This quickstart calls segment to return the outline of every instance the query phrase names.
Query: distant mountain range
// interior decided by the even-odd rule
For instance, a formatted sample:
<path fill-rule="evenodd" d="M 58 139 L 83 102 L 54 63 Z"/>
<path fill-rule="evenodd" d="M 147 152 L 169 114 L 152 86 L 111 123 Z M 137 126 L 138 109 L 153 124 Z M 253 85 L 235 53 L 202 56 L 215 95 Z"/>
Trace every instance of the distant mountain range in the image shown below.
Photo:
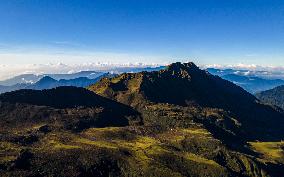
<path fill-rule="evenodd" d="M 69 74 L 43 74 L 39 75 L 31 74 L 25 74 L 13 77 L 13 78 L 2 81 L 0 81 L 0 85 L 5 86 L 12 86 L 18 84 L 32 84 L 37 82 L 44 77 L 48 76 L 56 80 L 64 79 L 67 80 L 83 77 L 89 78 L 90 79 L 94 79 L 104 74 L 104 72 L 88 71 L 81 71 L 81 72 Z"/>
<path fill-rule="evenodd" d="M 284 80 L 278 79 L 270 79 L 258 77 L 250 73 L 250 75 L 248 70 L 241 70 L 226 69 L 222 70 L 220 69 L 208 68 L 207 71 L 214 75 L 217 75 L 224 79 L 232 82 L 237 85 L 242 87 L 243 88 L 247 91 L 254 94 L 255 93 L 266 90 L 282 85 L 284 85 Z"/>
<path fill-rule="evenodd" d="M 88 75 L 91 77 L 80 77 L 72 79 L 63 79 L 57 80 L 49 76 L 45 76 L 43 77 L 38 81 L 34 83 L 21 83 L 9 86 L 0 86 L 0 93 L 2 93 L 23 89 L 31 89 L 38 90 L 49 89 L 64 86 L 65 86 L 86 87 L 96 82 L 100 79 L 104 77 L 111 77 L 115 75 L 108 73 L 97 73 L 93 75 Z M 75 77 L 74 75 L 70 76 L 66 75 L 61 75 L 65 78 L 71 78 Z M 55 75 L 56 78 L 59 78 L 59 75 Z"/>
<path fill-rule="evenodd" d="M 111 77 L 115 76 L 113 74 L 105 73 L 106 74 L 96 75 L 99 77 L 93 77 L 95 78 L 91 79 L 87 77 L 80 77 L 72 79 L 63 79 L 57 80 L 49 76 L 46 76 L 44 77 L 34 84 L 27 85 L 25 88 L 26 89 L 31 89 L 38 90 L 49 89 L 58 87 L 63 86 L 69 86 L 82 87 L 86 87 L 97 82 L 98 81 L 102 78 L 107 77 Z"/>
<path fill-rule="evenodd" d="M 145 71 L 151 72 L 152 71 L 157 71 L 165 68 L 165 66 L 159 66 L 161 67 L 134 68 L 124 67 L 112 68 L 112 72 L 104 71 L 99 72 L 95 71 L 82 71 L 77 73 L 67 74 L 41 74 L 43 75 L 26 74 L 20 75 L 0 82 L 0 93 L 2 93 L 22 89 L 48 89 L 60 86 L 70 86 L 85 87 L 96 82 L 101 78 L 106 76 L 105 73 L 116 73 L 116 74 L 129 72 L 134 73 Z M 242 87 L 247 91 L 253 94 L 263 91 L 268 90 L 281 85 L 284 85 L 284 80 L 278 79 L 272 79 L 260 77 L 264 72 L 259 71 L 257 72 L 253 72 L 246 70 L 222 69 L 208 68 L 207 71 L 212 74 L 219 76 L 224 79 L 232 82 L 237 85 Z"/>
<path fill-rule="evenodd" d="M 112 77 L 116 75 L 115 73 L 131 72 L 150 71 L 155 71 L 164 68 L 164 66 L 159 67 L 155 67 L 137 68 L 128 67 L 122 68 L 124 67 L 115 68 L 111 71 L 103 71 L 99 72 L 95 71 L 82 71 L 77 73 L 67 74 L 44 74 L 40 75 L 30 74 L 25 74 L 14 77 L 0 82 L 0 93 L 4 93 L 21 89 L 37 89 L 35 90 L 49 89 L 61 86 L 67 86 L 86 87 L 96 82 L 100 79 L 104 77 Z"/>

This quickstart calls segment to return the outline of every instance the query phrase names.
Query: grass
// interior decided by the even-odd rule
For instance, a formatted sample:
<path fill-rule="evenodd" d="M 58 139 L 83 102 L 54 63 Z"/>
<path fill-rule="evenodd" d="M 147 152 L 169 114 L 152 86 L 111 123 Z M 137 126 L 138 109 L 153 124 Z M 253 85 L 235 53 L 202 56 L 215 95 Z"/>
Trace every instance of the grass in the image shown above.
<path fill-rule="evenodd" d="M 53 165 L 61 169 L 66 168 L 66 164 L 76 166 L 78 159 L 86 166 L 90 167 L 96 163 L 100 163 L 104 156 L 114 164 L 118 163 L 120 168 L 125 174 L 125 176 L 141 176 L 142 173 L 145 176 L 158 176 L 159 173 L 163 176 L 186 176 L 187 171 L 193 174 L 200 174 L 209 176 L 213 174 L 222 174 L 223 167 L 213 160 L 210 155 L 204 154 L 200 151 L 195 151 L 193 145 L 186 148 L 188 139 L 193 139 L 190 143 L 196 143 L 194 140 L 198 142 L 196 145 L 198 149 L 211 146 L 210 142 L 212 137 L 210 133 L 201 127 L 197 126 L 190 128 L 178 128 L 149 133 L 142 129 L 131 127 L 90 128 L 80 133 L 73 133 L 69 131 L 54 131 L 45 135 L 37 142 L 29 147 L 31 151 L 37 158 L 36 163 L 43 164 L 48 161 Z M 0 142 L 0 164 L 5 164 L 9 163 L 17 158 L 19 153 L 23 147 L 16 144 L 5 142 Z M 246 159 L 243 160 L 246 170 L 250 171 L 251 162 Z M 63 164 L 57 164 L 56 159 L 62 159 Z M 52 170 L 55 168 L 50 166 Z"/>
<path fill-rule="evenodd" d="M 65 144 L 64 144 L 54 140 L 51 140 L 48 142 L 50 146 L 51 146 L 55 149 L 68 149 L 66 150 L 71 149 L 77 149 L 81 148 L 80 146 Z"/>
<path fill-rule="evenodd" d="M 3 163 L 8 161 L 12 161 L 16 159 L 17 157 L 17 156 L 21 150 L 21 147 L 18 145 L 8 142 L 0 142 L 0 163 Z"/>
<path fill-rule="evenodd" d="M 91 140 L 84 138 L 76 138 L 78 139 L 74 139 L 73 142 L 76 144 L 78 144 L 82 146 L 95 146 L 99 148 L 117 149 L 118 147 L 113 144 L 112 142 L 104 141 Z"/>
<path fill-rule="evenodd" d="M 204 129 L 200 128 L 191 128 L 181 129 L 177 128 L 179 129 L 172 129 L 172 131 L 169 131 L 159 135 L 159 137 L 160 139 L 170 143 L 173 144 L 178 144 L 182 141 L 186 139 L 186 137 L 193 137 L 193 136 L 205 138 L 211 138 L 211 133 Z"/>
<path fill-rule="evenodd" d="M 90 128 L 83 132 L 83 134 L 87 135 L 88 136 L 98 136 L 108 133 L 115 133 L 121 130 L 121 128 L 119 127 L 109 127 L 105 128 Z"/>
<path fill-rule="evenodd" d="M 251 142 L 249 143 L 254 151 L 255 151 L 261 154 L 263 158 L 268 159 L 266 160 L 271 160 L 275 161 L 282 160 L 284 159 L 284 152 L 281 146 L 283 147 L 284 145 L 284 141 L 280 141 L 282 142 Z"/>
<path fill-rule="evenodd" d="M 137 91 L 140 87 L 140 85 L 142 81 L 141 79 L 130 79 L 128 83 L 128 88 L 132 91 Z"/>
<path fill-rule="evenodd" d="M 183 129 L 182 131 L 189 134 L 195 135 L 208 136 L 212 134 L 205 129 Z"/>
<path fill-rule="evenodd" d="M 192 153 L 186 153 L 182 156 L 188 160 L 193 161 L 195 162 L 209 165 L 220 166 L 219 164 L 212 160 L 207 159 Z"/>

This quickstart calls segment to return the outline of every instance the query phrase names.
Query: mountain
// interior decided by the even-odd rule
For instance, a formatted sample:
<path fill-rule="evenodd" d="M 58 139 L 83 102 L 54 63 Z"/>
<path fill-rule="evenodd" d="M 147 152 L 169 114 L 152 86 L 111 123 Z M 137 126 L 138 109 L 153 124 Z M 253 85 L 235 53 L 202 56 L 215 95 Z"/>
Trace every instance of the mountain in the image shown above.
<path fill-rule="evenodd" d="M 283 136 L 283 114 L 274 108 L 260 103 L 255 97 L 238 86 L 200 69 L 194 63 L 175 63 L 159 71 L 132 73 L 125 73 L 112 78 L 104 78 L 86 89 L 71 87 L 60 87 L 49 90 L 21 90 L 0 95 L 0 176 L 169 176 L 281 176 L 284 169 Z"/>
<path fill-rule="evenodd" d="M 104 73 L 105 72 L 87 71 L 83 71 L 79 72 L 70 74 L 42 74 L 38 75 L 32 74 L 25 74 L 13 77 L 13 78 L 2 81 L 0 81 L 0 85 L 7 86 L 13 86 L 17 84 L 32 84 L 37 82 L 44 77 L 48 77 L 52 78 L 56 80 L 60 80 L 62 79 L 67 80 L 74 79 L 82 77 L 85 77 L 90 79 L 94 79 L 99 77 L 103 75 Z"/>
<path fill-rule="evenodd" d="M 79 72 L 70 74 L 49 74 L 45 76 L 48 76 L 57 80 L 62 80 L 60 79 L 68 80 L 84 77 L 91 79 L 95 79 L 95 78 L 99 77 L 104 74 L 104 72 L 90 71 L 83 71 Z"/>
<path fill-rule="evenodd" d="M 164 68 L 164 66 L 154 67 L 123 67 L 119 66 L 121 67 L 102 68 L 101 71 L 82 71 L 74 73 L 68 74 L 37 74 L 39 75 L 33 74 L 23 74 L 6 80 L 0 81 L 0 85 L 3 86 L 13 86 L 17 84 L 32 84 L 37 82 L 41 79 L 46 76 L 50 77 L 56 80 L 69 80 L 78 78 L 82 78 L 84 77 L 90 79 L 95 79 L 99 77 L 101 77 L 106 73 L 118 73 L 131 72 L 152 71 L 156 71 Z"/>
<path fill-rule="evenodd" d="M 17 90 L 24 89 L 31 89 L 38 90 L 49 89 L 62 86 L 69 86 L 82 87 L 86 87 L 97 82 L 98 81 L 102 78 L 105 77 L 113 77 L 114 75 L 115 74 L 106 73 L 96 77 L 94 75 L 92 80 L 86 77 L 81 77 L 73 79 L 64 79 L 56 80 L 53 78 L 49 76 L 45 76 L 38 81 L 32 84 L 18 84 L 10 86 L 0 86 L 0 93 L 3 93 Z"/>
<path fill-rule="evenodd" d="M 58 87 L 58 88 L 47 90 L 22 90 L 5 93 L 0 95 L 1 109 L 0 116 L 1 114 L 1 123 L 2 130 L 8 129 L 12 127 L 16 128 L 25 124 L 26 128 L 38 125 L 45 124 L 49 126 L 62 126 L 66 128 L 70 128 L 75 131 L 90 127 L 121 126 L 129 125 L 128 119 L 131 117 L 139 117 L 138 113 L 132 109 L 126 106 L 99 96 L 83 88 L 71 87 Z"/>
<path fill-rule="evenodd" d="M 235 74 L 239 73 L 239 74 L 243 75 L 248 72 L 250 71 L 246 70 L 241 70 L 227 69 L 223 69 L 211 68 L 207 68 L 206 71 L 208 71 L 210 73 L 214 75 L 222 76 L 230 74 Z"/>
<path fill-rule="evenodd" d="M 284 86 L 279 86 L 277 87 L 272 89 L 257 93 L 256 96 L 256 97 L 264 103 L 277 106 L 283 109 L 284 111 Z"/>
<path fill-rule="evenodd" d="M 251 93 L 255 93 L 273 88 L 277 86 L 282 85 L 284 84 L 284 80 L 278 79 L 271 80 L 269 79 L 265 79 L 257 77 L 252 77 L 242 76 L 234 74 L 228 74 L 230 75 L 226 75 L 222 76 L 222 78 L 232 82 L 240 86 L 246 90 Z"/>
<path fill-rule="evenodd" d="M 27 87 L 32 84 L 25 83 L 27 84 L 22 83 L 21 84 L 17 84 L 10 86 L 4 86 L 0 85 L 0 94 L 3 93 L 12 91 L 26 88 Z"/>
<path fill-rule="evenodd" d="M 48 89 L 53 88 L 58 86 L 57 83 L 58 81 L 48 76 L 46 76 L 44 77 L 34 84 L 31 85 L 26 88 L 29 89 L 33 89 L 37 90 Z"/>
<path fill-rule="evenodd" d="M 42 75 L 28 74 L 21 74 L 23 75 L 16 76 L 12 78 L 6 80 L 0 81 L 0 85 L 7 86 L 12 86 L 18 84 L 24 84 L 37 82 L 39 80 L 43 77 Z"/>
<path fill-rule="evenodd" d="M 236 85 L 217 76 L 212 75 L 207 72 L 200 69 L 192 63 L 174 63 L 164 70 L 156 72 L 146 72 L 131 74 L 123 74 L 118 77 L 103 80 L 88 88 L 101 95 L 134 107 L 140 106 L 147 102 L 156 103 L 160 103 L 177 105 L 190 108 L 193 104 L 203 108 L 211 108 L 223 110 L 228 113 L 230 117 L 234 118 L 237 122 L 233 126 L 238 127 L 236 130 L 231 130 L 234 134 L 238 134 L 249 139 L 271 139 L 282 136 L 284 129 L 284 120 L 283 115 L 270 107 L 260 104 L 255 97 Z M 229 126 L 224 122 L 225 126 Z M 274 121 L 271 122 L 272 117 Z"/>
<path fill-rule="evenodd" d="M 272 79 L 270 80 L 279 79 L 283 79 L 284 77 L 283 72 L 276 69 L 277 70 L 272 70 L 271 68 L 261 69 L 262 68 L 256 69 L 250 69 L 252 70 L 244 69 L 236 69 L 238 68 L 233 69 L 229 69 L 211 68 L 207 68 L 206 70 L 212 74 L 215 75 L 222 76 L 232 74 L 241 75 L 239 76 L 257 77 L 267 79 Z"/>
<path fill-rule="evenodd" d="M 243 88 L 247 91 L 253 94 L 257 93 L 258 92 L 270 89 L 284 84 L 284 80 L 280 79 L 270 79 L 258 77 L 254 75 L 256 73 L 251 73 L 247 70 L 237 70 L 229 69 L 219 70 L 221 69 L 208 68 L 207 71 L 214 75 L 217 75 L 226 80 L 230 81 Z M 249 72 L 250 74 L 248 75 Z"/>
<path fill-rule="evenodd" d="M 106 73 L 93 79 L 90 79 L 86 77 L 81 77 L 73 79 L 68 79 L 70 80 L 64 79 L 56 80 L 48 76 L 43 77 L 43 78 L 34 84 L 28 86 L 26 89 L 31 89 L 38 90 L 49 89 L 62 86 L 69 86 L 82 87 L 86 87 L 97 82 L 98 81 L 102 78 L 105 77 L 111 77 L 115 76 L 112 74 Z"/>

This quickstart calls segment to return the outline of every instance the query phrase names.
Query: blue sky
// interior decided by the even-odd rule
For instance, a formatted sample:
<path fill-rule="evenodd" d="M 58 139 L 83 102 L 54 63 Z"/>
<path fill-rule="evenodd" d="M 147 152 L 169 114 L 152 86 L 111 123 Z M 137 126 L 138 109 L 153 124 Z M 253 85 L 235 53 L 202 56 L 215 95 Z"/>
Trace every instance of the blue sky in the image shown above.
<path fill-rule="evenodd" d="M 174 61 L 193 61 L 199 64 L 236 64 L 241 63 L 250 64 L 284 66 L 284 1 L 278 0 L 156 0 L 21 0 L 1 0 L 0 7 L 0 64 L 26 64 L 55 62 L 74 63 L 106 61 L 118 63 L 123 62 L 167 63 Z"/>

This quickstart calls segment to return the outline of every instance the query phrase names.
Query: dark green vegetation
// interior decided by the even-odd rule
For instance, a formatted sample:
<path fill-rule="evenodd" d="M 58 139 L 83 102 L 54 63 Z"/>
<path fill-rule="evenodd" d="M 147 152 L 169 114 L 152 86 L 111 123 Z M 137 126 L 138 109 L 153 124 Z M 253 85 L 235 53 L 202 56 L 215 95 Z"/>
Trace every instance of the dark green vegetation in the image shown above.
<path fill-rule="evenodd" d="M 148 176 L 281 176 L 284 162 L 283 145 L 281 141 L 284 137 L 284 117 L 282 113 L 269 106 L 258 103 L 257 99 L 239 87 L 218 77 L 201 70 L 192 63 L 176 63 L 160 71 L 123 74 L 113 78 L 105 78 L 88 88 L 92 91 L 71 87 L 61 87 L 56 89 L 40 91 L 23 90 L 0 95 L 1 102 L 0 121 L 1 130 L 0 155 L 0 176 L 7 176 Z"/>
<path fill-rule="evenodd" d="M 261 92 L 256 94 L 256 97 L 262 101 L 264 103 L 280 107 L 280 108 L 284 109 L 284 86 L 280 86 L 273 89 Z"/>

